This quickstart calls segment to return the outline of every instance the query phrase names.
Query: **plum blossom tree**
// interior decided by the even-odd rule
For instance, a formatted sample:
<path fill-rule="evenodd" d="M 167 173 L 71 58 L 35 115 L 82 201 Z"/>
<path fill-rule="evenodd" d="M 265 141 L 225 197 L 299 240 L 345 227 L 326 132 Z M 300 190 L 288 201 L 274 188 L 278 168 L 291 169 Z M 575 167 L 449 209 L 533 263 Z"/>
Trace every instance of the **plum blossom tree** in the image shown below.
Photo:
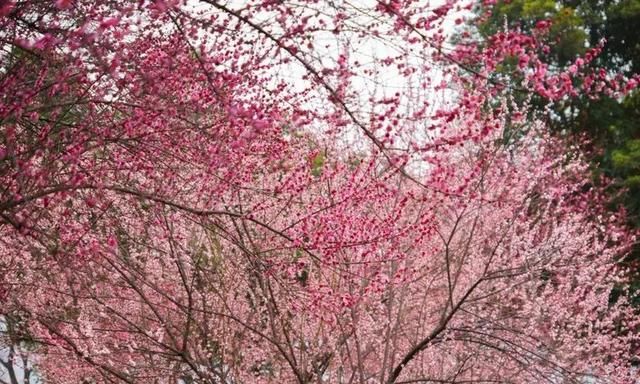
<path fill-rule="evenodd" d="M 2 52 L 0 70 L 0 250 L 0 295 L 5 319 L 19 319 L 20 330 L 8 344 L 30 341 L 31 362 L 46 383 L 583 383 L 633 383 L 639 322 L 623 298 L 609 300 L 611 289 L 625 284 L 625 272 L 615 263 L 636 239 L 623 227 L 624 212 L 609 216 L 578 152 L 567 154 L 563 143 L 545 133 L 545 126 L 504 95 L 505 85 L 492 75 L 499 64 L 519 54 L 522 79 L 519 91 L 555 99 L 577 92 L 588 94 L 626 92 L 636 80 L 584 72 L 579 64 L 566 73 L 548 73 L 535 54 L 544 47 L 534 35 L 501 32 L 487 45 L 448 46 L 442 25 L 467 5 L 450 1 L 437 6 L 410 1 L 334 2 L 247 1 L 240 4 L 213 1 L 57 1 L 5 1 L 0 7 Z"/>

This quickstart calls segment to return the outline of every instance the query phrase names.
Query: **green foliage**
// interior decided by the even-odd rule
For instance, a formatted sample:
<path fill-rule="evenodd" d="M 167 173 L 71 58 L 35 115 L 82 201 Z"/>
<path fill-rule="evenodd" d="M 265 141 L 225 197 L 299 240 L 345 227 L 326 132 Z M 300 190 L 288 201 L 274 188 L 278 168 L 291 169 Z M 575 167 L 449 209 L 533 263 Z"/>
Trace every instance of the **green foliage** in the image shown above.
<path fill-rule="evenodd" d="M 632 170 L 640 168 L 640 140 L 634 139 L 633 140 L 629 140 L 624 148 L 614 150 L 612 154 L 612 162 L 615 167 L 622 170 Z"/>
<path fill-rule="evenodd" d="M 318 177 L 322 175 L 322 171 L 325 163 L 325 156 L 322 152 L 318 152 L 315 156 L 312 157 L 311 162 L 311 173 L 314 177 Z"/>
<path fill-rule="evenodd" d="M 628 66 L 627 72 L 632 73 L 640 73 L 640 40 L 638 36 L 637 26 L 640 25 L 640 0 L 624 0 L 618 2 L 606 1 L 607 6 L 604 12 L 604 19 L 599 28 L 594 30 L 607 39 L 607 42 L 604 53 L 604 63 L 614 63 L 619 66 Z"/>
<path fill-rule="evenodd" d="M 549 34 L 552 50 L 552 55 L 554 55 L 558 64 L 565 65 L 577 57 L 585 52 L 587 43 L 587 34 L 585 30 L 584 22 L 574 9 L 567 7 L 561 7 L 551 19 L 552 25 Z"/>
<path fill-rule="evenodd" d="M 553 22 L 547 38 L 547 42 L 551 48 L 550 56 L 557 64 L 564 65 L 585 51 L 588 38 L 584 21 L 575 9 L 552 0 L 516 0 L 514 1 L 500 1 L 494 7 L 490 18 L 479 26 L 480 33 L 485 37 L 490 36 L 504 27 L 505 23 L 511 27 L 518 27 L 527 30 L 532 29 L 539 20 L 549 20 Z"/>

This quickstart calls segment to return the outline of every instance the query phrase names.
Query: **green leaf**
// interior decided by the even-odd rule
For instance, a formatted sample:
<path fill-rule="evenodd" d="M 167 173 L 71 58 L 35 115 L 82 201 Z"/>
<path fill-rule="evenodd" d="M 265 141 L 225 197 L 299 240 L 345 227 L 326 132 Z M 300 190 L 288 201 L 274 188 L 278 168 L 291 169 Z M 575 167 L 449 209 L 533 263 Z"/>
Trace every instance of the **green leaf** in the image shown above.
<path fill-rule="evenodd" d="M 322 152 L 318 152 L 311 160 L 311 173 L 314 177 L 318 177 L 322 175 L 322 171 L 325 163 L 325 157 L 323 153 Z"/>

